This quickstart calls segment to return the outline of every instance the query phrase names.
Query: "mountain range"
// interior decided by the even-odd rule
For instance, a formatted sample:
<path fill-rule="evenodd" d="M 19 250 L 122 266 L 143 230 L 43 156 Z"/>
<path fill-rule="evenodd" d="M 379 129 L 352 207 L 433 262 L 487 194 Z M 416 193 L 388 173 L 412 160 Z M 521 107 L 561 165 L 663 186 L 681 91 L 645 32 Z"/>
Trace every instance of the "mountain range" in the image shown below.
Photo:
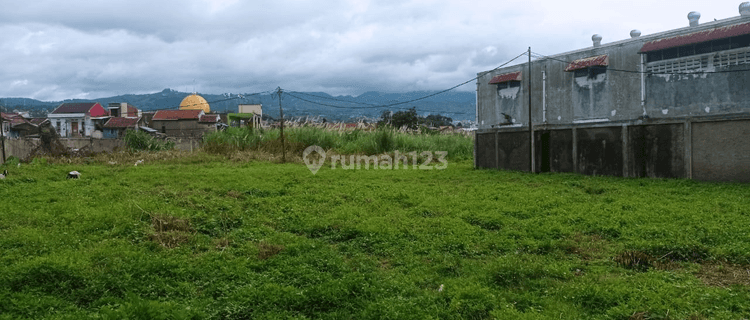
<path fill-rule="evenodd" d="M 402 93 L 366 92 L 357 96 L 334 96 L 321 92 L 294 92 L 282 91 L 281 103 L 285 118 L 324 118 L 329 121 L 351 121 L 359 119 L 378 119 L 384 111 L 393 111 L 393 112 L 415 108 L 419 115 L 443 115 L 451 118 L 455 121 L 473 121 L 475 117 L 475 92 L 451 91 L 438 94 L 434 91 L 419 91 Z M 0 98 L 0 106 L 6 112 L 15 110 L 28 111 L 34 116 L 42 117 L 64 102 L 98 102 L 105 106 L 109 103 L 118 102 L 126 102 L 144 111 L 167 109 L 177 109 L 180 103 L 189 93 L 177 91 L 169 88 L 159 92 L 148 94 L 129 94 L 96 99 L 72 99 L 61 101 L 42 101 L 26 98 Z M 279 99 L 276 91 L 258 94 L 199 94 L 208 101 L 213 112 L 237 112 L 239 104 L 262 104 L 264 114 L 274 118 L 279 117 Z"/>

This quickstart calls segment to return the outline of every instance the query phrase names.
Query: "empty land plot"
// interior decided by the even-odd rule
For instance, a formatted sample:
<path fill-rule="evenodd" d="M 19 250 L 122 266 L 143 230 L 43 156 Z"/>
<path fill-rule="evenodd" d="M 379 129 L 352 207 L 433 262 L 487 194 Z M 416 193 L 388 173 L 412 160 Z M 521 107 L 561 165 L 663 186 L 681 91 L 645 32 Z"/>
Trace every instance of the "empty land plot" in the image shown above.
<path fill-rule="evenodd" d="M 315 176 L 302 164 L 240 163 L 198 154 L 186 158 L 131 164 L 50 165 L 40 162 L 13 168 L 0 187 L 0 319 L 31 318 L 239 319 L 262 318 L 453 319 L 512 318 L 555 319 L 742 318 L 750 314 L 750 186 L 675 180 L 628 179 L 560 174 L 536 174 L 473 169 L 470 162 L 451 162 L 447 170 L 332 170 L 325 165 Z M 81 179 L 66 179 L 67 171 L 81 171 Z"/>

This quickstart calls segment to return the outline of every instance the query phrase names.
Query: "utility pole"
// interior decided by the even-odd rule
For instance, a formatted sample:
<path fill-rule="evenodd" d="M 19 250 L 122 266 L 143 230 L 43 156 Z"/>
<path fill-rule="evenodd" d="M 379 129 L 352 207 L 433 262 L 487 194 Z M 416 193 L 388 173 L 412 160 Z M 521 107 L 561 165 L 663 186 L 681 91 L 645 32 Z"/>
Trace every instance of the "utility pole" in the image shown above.
<path fill-rule="evenodd" d="M 6 160 L 5 145 L 4 128 L 3 121 L 4 121 L 1 116 L 0 119 L 0 142 L 2 150 L 2 163 L 5 164 Z"/>
<path fill-rule="evenodd" d="M 528 117 L 530 140 L 529 160 L 530 168 L 530 172 L 533 173 L 535 172 L 535 168 L 534 154 L 535 156 L 534 147 L 535 147 L 534 140 L 534 136 L 532 120 L 532 108 L 531 97 L 532 99 L 531 90 L 531 47 L 529 47 L 528 52 Z"/>
<path fill-rule="evenodd" d="M 283 90 L 279 87 L 277 89 L 277 93 L 279 98 L 280 118 L 280 135 L 282 146 L 282 163 L 285 163 L 285 148 L 284 129 L 284 120 L 282 104 L 281 100 L 282 98 L 282 94 Z"/>

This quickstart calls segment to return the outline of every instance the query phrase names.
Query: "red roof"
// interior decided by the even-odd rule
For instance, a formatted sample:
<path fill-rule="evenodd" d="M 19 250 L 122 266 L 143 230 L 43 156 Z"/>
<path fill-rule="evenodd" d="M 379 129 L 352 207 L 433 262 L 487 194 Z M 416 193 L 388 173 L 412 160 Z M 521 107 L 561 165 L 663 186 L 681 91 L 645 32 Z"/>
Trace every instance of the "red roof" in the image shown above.
<path fill-rule="evenodd" d="M 568 65 L 564 70 L 564 71 L 568 72 L 595 66 L 608 66 L 609 62 L 608 55 L 601 55 L 575 60 Z"/>
<path fill-rule="evenodd" d="M 219 115 L 217 114 L 211 114 L 207 115 L 201 115 L 199 119 L 199 122 L 216 123 L 219 121 Z"/>
<path fill-rule="evenodd" d="M 155 113 L 152 120 L 174 120 L 193 119 L 198 120 L 201 115 L 205 113 L 200 109 L 195 110 L 160 110 Z"/>
<path fill-rule="evenodd" d="M 503 74 L 493 77 L 489 83 L 490 84 L 497 84 L 512 81 L 521 81 L 521 74 L 523 74 L 519 71 L 517 72 L 507 73 Z"/>
<path fill-rule="evenodd" d="M 102 126 L 105 128 L 124 128 L 135 127 L 136 124 L 138 120 L 137 118 L 114 117 L 112 117 Z"/>
<path fill-rule="evenodd" d="M 53 114 L 78 113 L 84 113 L 92 117 L 97 117 L 106 116 L 109 114 L 107 110 L 102 107 L 98 102 L 87 102 L 83 103 L 64 103 L 57 107 L 52 113 Z"/>
<path fill-rule="evenodd" d="M 650 41 L 644 44 L 639 53 L 643 53 L 665 49 L 715 40 L 748 34 L 750 34 L 750 23 L 744 23 L 735 25 L 718 28 L 682 35 L 656 40 Z"/>

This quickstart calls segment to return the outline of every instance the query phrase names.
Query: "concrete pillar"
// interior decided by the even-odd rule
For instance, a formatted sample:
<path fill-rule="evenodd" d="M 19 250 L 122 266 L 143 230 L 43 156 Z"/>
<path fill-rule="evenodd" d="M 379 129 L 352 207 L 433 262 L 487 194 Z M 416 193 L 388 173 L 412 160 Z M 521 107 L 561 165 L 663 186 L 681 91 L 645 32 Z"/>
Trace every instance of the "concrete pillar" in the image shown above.
<path fill-rule="evenodd" d="M 572 152 L 573 156 L 572 158 L 574 170 L 574 172 L 579 172 L 578 166 L 577 147 L 577 128 L 573 126 L 572 131 Z"/>
<path fill-rule="evenodd" d="M 622 150 L 623 168 L 622 166 L 623 173 L 623 177 L 629 177 L 629 157 L 628 134 L 628 128 L 627 124 L 623 124 L 621 129 L 622 145 Z"/>
<path fill-rule="evenodd" d="M 685 170 L 686 178 L 692 179 L 692 163 L 693 159 L 692 152 L 692 124 L 690 119 L 687 119 L 684 124 L 685 128 L 684 129 L 684 140 L 685 152 L 684 156 L 685 160 Z"/>
<path fill-rule="evenodd" d="M 473 158 L 473 164 L 475 170 L 477 167 L 477 151 L 478 135 L 476 129 L 474 132 L 474 139 Z"/>
<path fill-rule="evenodd" d="M 500 170 L 499 163 L 499 132 L 495 132 L 494 137 L 494 141 L 495 161 L 495 165 L 496 169 Z"/>

